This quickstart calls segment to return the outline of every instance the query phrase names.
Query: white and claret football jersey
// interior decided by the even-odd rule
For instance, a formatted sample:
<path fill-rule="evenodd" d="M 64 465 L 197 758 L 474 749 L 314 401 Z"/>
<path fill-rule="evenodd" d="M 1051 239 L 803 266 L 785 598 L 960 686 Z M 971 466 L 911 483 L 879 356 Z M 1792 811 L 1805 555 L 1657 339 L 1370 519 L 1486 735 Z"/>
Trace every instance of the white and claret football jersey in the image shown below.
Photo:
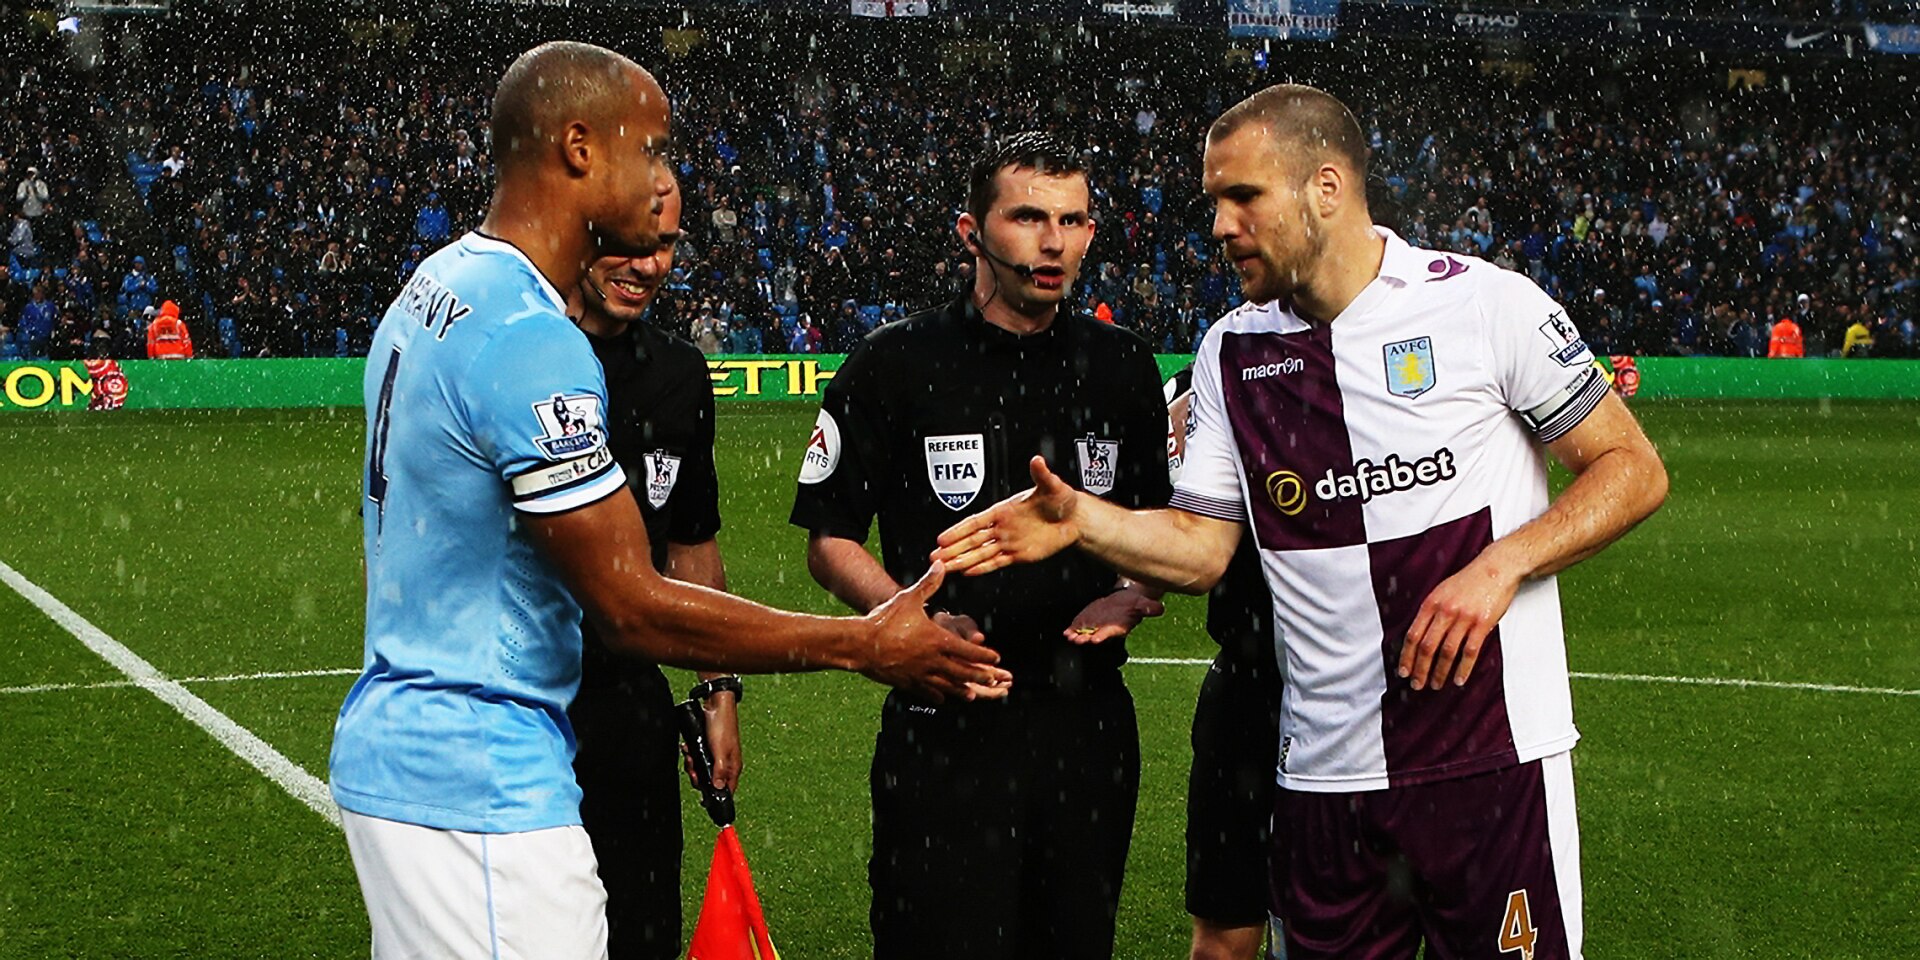
<path fill-rule="evenodd" d="M 1403 639 L 1427 593 L 1494 541 L 1543 513 L 1550 501 L 1542 447 L 1572 429 L 1600 403 L 1609 384 L 1562 308 L 1528 279 L 1475 258 L 1414 248 L 1382 229 L 1387 244 L 1380 274 L 1331 325 L 1310 325 L 1279 303 L 1238 307 L 1209 331 L 1194 365 L 1193 431 L 1172 505 L 1200 514 L 1246 523 L 1260 550 L 1286 675 L 1278 781 L 1288 789 L 1330 792 L 1370 790 L 1470 775 L 1565 751 L 1576 742 L 1556 582 L 1551 577 L 1525 583 L 1487 641 L 1468 684 L 1418 692 L 1396 675 Z"/>
<path fill-rule="evenodd" d="M 510 244 L 471 233 L 427 257 L 386 312 L 374 337 L 364 380 L 367 426 L 363 511 L 368 596 L 362 671 L 337 716 L 330 762 L 331 786 L 339 806 L 363 815 L 439 828 L 478 832 L 517 832 L 579 823 L 579 791 L 571 769 L 575 740 L 566 713 L 581 675 L 581 610 L 520 525 L 520 516 L 577 509 L 624 489 L 625 475 L 610 453 L 603 421 L 606 399 L 602 369 L 584 335 L 566 318 L 561 294 Z"/>

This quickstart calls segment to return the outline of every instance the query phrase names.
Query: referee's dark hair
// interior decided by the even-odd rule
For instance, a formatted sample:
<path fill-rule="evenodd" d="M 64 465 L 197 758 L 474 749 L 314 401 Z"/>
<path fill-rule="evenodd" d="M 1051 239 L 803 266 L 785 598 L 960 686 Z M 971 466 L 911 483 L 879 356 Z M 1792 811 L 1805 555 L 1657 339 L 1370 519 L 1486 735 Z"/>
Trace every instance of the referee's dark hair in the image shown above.
<path fill-rule="evenodd" d="M 996 174 L 1004 169 L 1031 169 L 1048 176 L 1082 175 L 1091 179 L 1091 165 L 1085 154 L 1054 135 L 1042 132 L 1025 132 L 1004 137 L 992 142 L 970 167 L 966 208 L 976 221 L 984 223 L 991 208 L 997 200 Z"/>

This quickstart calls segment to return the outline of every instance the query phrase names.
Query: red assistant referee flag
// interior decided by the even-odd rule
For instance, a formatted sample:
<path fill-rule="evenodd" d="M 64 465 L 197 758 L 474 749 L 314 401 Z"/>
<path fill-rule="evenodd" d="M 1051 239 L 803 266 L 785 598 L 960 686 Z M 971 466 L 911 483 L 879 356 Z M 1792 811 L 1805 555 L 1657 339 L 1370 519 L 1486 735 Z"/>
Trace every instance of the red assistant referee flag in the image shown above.
<path fill-rule="evenodd" d="M 744 853 L 733 826 L 729 825 L 718 833 L 702 908 L 689 945 L 688 960 L 777 960 L 778 954 L 773 947 Z"/>

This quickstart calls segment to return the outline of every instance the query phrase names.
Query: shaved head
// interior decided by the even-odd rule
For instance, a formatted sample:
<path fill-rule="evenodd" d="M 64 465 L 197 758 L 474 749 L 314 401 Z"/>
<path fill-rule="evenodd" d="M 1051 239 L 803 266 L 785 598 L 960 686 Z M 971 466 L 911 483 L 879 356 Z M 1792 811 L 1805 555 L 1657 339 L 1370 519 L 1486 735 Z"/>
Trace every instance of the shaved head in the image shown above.
<path fill-rule="evenodd" d="M 1220 142 L 1249 125 L 1260 125 L 1270 132 L 1274 146 L 1286 152 L 1289 160 L 1303 173 L 1306 167 L 1330 160 L 1340 161 L 1364 181 L 1370 151 L 1363 131 L 1351 111 L 1338 99 L 1315 87 L 1297 84 L 1277 84 L 1255 93 L 1221 115 L 1208 130 L 1208 143 Z"/>
<path fill-rule="evenodd" d="M 497 164 L 504 170 L 522 167 L 544 155 L 550 155 L 562 132 L 570 124 L 578 122 L 598 130 L 620 125 L 629 116 L 636 100 L 665 97 L 651 74 L 630 59 L 604 47 L 579 42 L 557 41 L 540 45 L 519 56 L 503 74 L 492 102 L 491 130 Z"/>

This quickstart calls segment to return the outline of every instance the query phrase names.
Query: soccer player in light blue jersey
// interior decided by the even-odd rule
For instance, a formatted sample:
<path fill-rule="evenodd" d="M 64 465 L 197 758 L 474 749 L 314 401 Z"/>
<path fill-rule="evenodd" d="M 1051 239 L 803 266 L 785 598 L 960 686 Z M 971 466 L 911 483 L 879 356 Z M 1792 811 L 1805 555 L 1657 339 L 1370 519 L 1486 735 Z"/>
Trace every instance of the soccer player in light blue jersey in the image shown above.
<path fill-rule="evenodd" d="M 364 528 L 368 591 L 363 669 L 336 721 L 330 776 L 372 925 L 374 957 L 598 958 L 606 954 L 605 896 L 580 818 L 566 709 L 580 677 L 582 607 L 610 648 L 674 666 L 745 673 L 843 669 L 936 697 L 1003 696 L 1011 679 L 989 651 L 927 620 L 923 603 L 940 586 L 940 567 L 863 619 L 790 614 L 660 576 L 654 569 L 642 517 L 607 446 L 603 374 L 585 337 L 566 317 L 563 295 L 599 256 L 648 256 L 658 245 L 658 211 L 672 183 L 663 156 L 669 132 L 667 98 L 650 74 L 613 51 L 579 43 L 549 43 L 523 54 L 503 75 L 494 99 L 492 129 L 498 181 L 485 224 L 425 259 L 381 321 L 367 366 Z"/>

